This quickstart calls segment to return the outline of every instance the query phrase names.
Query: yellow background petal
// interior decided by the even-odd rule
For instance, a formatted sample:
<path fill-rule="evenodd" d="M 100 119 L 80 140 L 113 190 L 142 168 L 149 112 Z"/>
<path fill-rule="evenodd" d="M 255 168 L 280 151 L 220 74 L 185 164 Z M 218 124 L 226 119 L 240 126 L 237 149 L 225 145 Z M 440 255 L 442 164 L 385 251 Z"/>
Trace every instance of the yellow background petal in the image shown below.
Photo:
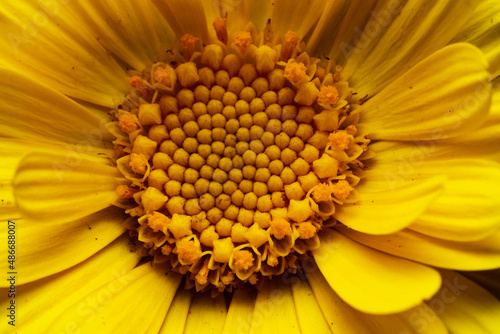
<path fill-rule="evenodd" d="M 0 30 L 6 32 L 6 36 L 0 40 L 0 46 L 2 50 L 0 57 L 4 67 L 9 67 L 49 86 L 71 97 L 109 107 L 113 104 L 113 99 L 123 97 L 127 90 L 127 82 L 126 73 L 85 28 L 77 23 L 73 17 L 59 2 L 53 1 L 41 3 L 29 1 L 4 2 L 0 8 Z"/>
<path fill-rule="evenodd" d="M 451 333 L 458 334 L 481 333 L 497 333 L 499 328 L 500 306 L 500 302 L 485 290 L 473 282 L 458 273 L 450 271 L 441 271 L 444 282 L 440 290 L 427 304 L 438 314 Z"/>
<path fill-rule="evenodd" d="M 24 284 L 62 271 L 88 258 L 106 246 L 122 234 L 125 230 L 122 224 L 125 219 L 122 209 L 114 208 L 109 208 L 79 220 L 61 223 L 48 222 L 43 224 L 37 220 L 27 220 L 21 219 L 15 221 L 17 239 L 16 246 L 16 264 L 19 277 L 18 284 Z M 3 240 L 7 240 L 7 224 L 2 224 L 0 236 Z M 6 260 L 0 267 L 4 272 L 10 271 Z M 6 246 L 0 252 L 1 256 L 8 258 Z M 4 281 L 0 285 L 4 287 L 9 283 Z"/>
<path fill-rule="evenodd" d="M 67 221 L 80 218 L 110 206 L 112 201 L 116 198 L 117 179 L 120 175 L 116 168 L 104 164 L 107 159 L 99 158 L 92 158 L 88 156 L 76 154 L 72 152 L 62 152 L 55 155 L 46 155 L 35 153 L 29 155 L 22 160 L 14 180 L 14 186 L 17 204 L 21 213 L 28 218 L 32 218 L 41 221 L 49 220 L 53 222 L 62 221 Z"/>
<path fill-rule="evenodd" d="M 496 268 L 500 266 L 500 233 L 497 232 L 485 239 L 473 242 L 457 242 L 439 239 L 430 237 L 408 229 L 389 235 L 385 235 L 377 236 L 360 233 L 345 227 L 335 227 L 343 234 L 354 240 L 386 253 L 438 267 L 460 270 L 484 270 Z"/>
<path fill-rule="evenodd" d="M 101 287 L 103 294 L 107 292 L 117 292 L 131 282 L 126 280 L 124 275 L 131 270 L 140 260 L 137 253 L 131 252 L 127 243 L 129 237 L 124 235 L 87 260 L 65 271 L 38 281 L 17 287 L 18 296 L 17 300 L 18 308 L 16 327 L 21 333 L 42 333 L 53 329 L 51 324 L 65 309 L 74 308 L 74 303 L 86 296 L 89 292 Z M 101 306 L 98 302 L 91 300 L 86 301 L 92 304 L 83 304 L 79 309 L 81 313 L 76 317 L 64 325 L 74 326 L 74 320 L 80 319 L 85 320 L 92 315 L 96 315 L 98 310 L 93 306 Z M 0 290 L 2 298 L 7 298 L 7 290 Z M 1 307 L 4 308 L 6 300 L 2 299 Z M 1 321 L 0 326 L 6 325 L 7 321 Z"/>
<path fill-rule="evenodd" d="M 249 333 L 252 321 L 255 302 L 255 296 L 250 294 L 249 290 L 241 289 L 236 289 L 233 293 L 227 316 L 222 333 L 225 334 L 242 333 Z"/>
<path fill-rule="evenodd" d="M 402 140 L 406 141 L 443 139 L 468 133 L 479 127 L 486 118 L 489 111 L 491 100 L 489 77 L 486 60 L 480 50 L 469 44 L 462 43 L 448 46 L 430 56 L 412 68 L 364 104 L 360 125 L 369 134 L 369 138 L 381 140 Z"/>
<path fill-rule="evenodd" d="M 180 288 L 177 292 L 168 311 L 167 315 L 159 332 L 159 334 L 180 334 L 184 333 L 185 323 L 188 315 L 191 302 L 191 292 Z"/>
<path fill-rule="evenodd" d="M 226 318 L 227 310 L 223 294 L 213 298 L 207 293 L 203 294 L 199 294 L 195 295 L 191 303 L 190 311 L 186 321 L 184 333 L 187 334 L 212 333 L 214 334 L 222 332 Z"/>
<path fill-rule="evenodd" d="M 54 323 L 51 328 L 54 332 L 65 331 L 69 322 L 84 333 L 115 333 L 123 331 L 125 323 L 132 333 L 153 333 L 158 332 L 161 326 L 180 283 L 182 276 L 175 273 L 164 274 L 165 272 L 154 267 L 149 262 L 130 271 L 121 277 L 89 293 L 64 312 Z"/>
<path fill-rule="evenodd" d="M 461 1 L 449 0 L 431 2 L 418 0 L 410 0 L 406 4 L 398 1 L 386 1 L 387 7 L 374 13 L 381 18 L 375 18 L 367 23 L 364 31 L 354 49 L 349 50 L 351 54 L 345 66 L 345 75 L 349 76 L 350 84 L 357 88 L 361 96 L 367 94 L 371 96 L 378 92 L 420 61 L 446 45 L 468 21 L 480 0 L 465 0 Z"/>
<path fill-rule="evenodd" d="M 294 301 L 290 284 L 285 284 L 279 279 L 275 279 L 271 281 L 267 280 L 262 288 L 258 291 L 254 309 L 250 333 L 252 334 L 267 333 L 300 333 L 300 329 L 295 310 Z"/>

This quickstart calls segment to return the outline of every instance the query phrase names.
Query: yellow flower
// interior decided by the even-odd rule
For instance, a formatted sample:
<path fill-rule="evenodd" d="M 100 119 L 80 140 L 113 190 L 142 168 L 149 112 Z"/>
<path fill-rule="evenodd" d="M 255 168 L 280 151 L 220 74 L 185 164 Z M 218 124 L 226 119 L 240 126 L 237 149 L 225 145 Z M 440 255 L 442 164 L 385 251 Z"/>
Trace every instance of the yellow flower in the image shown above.
<path fill-rule="evenodd" d="M 496 0 L 482 1 L 240 1 L 66 1 L 5 1 L 0 9 L 1 44 L 0 89 L 1 170 L 2 272 L 6 277 L 1 284 L 2 332 L 107 333 L 122 331 L 134 333 L 206 332 L 221 333 L 484 333 L 497 331 L 500 302 L 474 280 L 498 293 L 498 272 L 461 274 L 455 271 L 491 270 L 500 268 L 500 153 L 500 89 L 499 5 Z"/>

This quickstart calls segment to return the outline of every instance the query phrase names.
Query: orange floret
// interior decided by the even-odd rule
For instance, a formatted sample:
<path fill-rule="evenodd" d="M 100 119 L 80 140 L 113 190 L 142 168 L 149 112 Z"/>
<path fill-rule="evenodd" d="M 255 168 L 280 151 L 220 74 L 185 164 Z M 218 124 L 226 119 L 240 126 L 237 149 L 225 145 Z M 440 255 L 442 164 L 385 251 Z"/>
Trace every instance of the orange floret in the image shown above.
<path fill-rule="evenodd" d="M 163 255 L 166 255 L 169 256 L 173 249 L 173 245 L 171 244 L 165 244 L 165 245 L 161 247 L 161 251 Z"/>
<path fill-rule="evenodd" d="M 130 78 L 130 82 L 131 86 L 136 88 L 141 86 L 143 85 L 142 80 L 142 78 L 136 75 L 135 75 Z"/>
<path fill-rule="evenodd" d="M 169 69 L 161 68 L 163 67 L 158 67 L 155 72 L 154 76 L 156 81 L 157 82 L 164 85 L 168 87 L 170 87 L 171 82 L 170 79 L 170 74 L 171 74 Z"/>
<path fill-rule="evenodd" d="M 329 142 L 331 146 L 334 150 L 342 151 L 348 148 L 349 144 L 349 139 L 348 135 L 346 131 L 338 131 L 330 134 L 328 138 Z"/>
<path fill-rule="evenodd" d="M 288 31 L 285 35 L 285 40 L 283 48 L 282 57 L 284 59 L 288 59 L 292 56 L 293 52 L 295 49 L 299 40 L 300 40 L 299 36 L 294 32 L 292 31 Z"/>
<path fill-rule="evenodd" d="M 148 214 L 148 226 L 155 232 L 162 231 L 166 231 L 168 224 L 170 223 L 170 219 L 166 216 L 158 212 L 154 212 L 153 214 Z"/>
<path fill-rule="evenodd" d="M 129 113 L 125 113 L 127 114 L 122 114 L 119 118 L 119 125 L 123 132 L 128 133 L 130 133 L 138 129 L 138 128 L 137 124 L 133 115 Z"/>
<path fill-rule="evenodd" d="M 270 233 L 276 237 L 276 239 L 280 240 L 284 238 L 286 235 L 290 235 L 291 233 L 291 227 L 289 222 L 285 219 L 281 218 L 277 218 L 277 219 L 272 220 L 270 224 Z"/>
<path fill-rule="evenodd" d="M 208 280 L 208 275 L 210 271 L 209 270 L 208 265 L 209 261 L 210 260 L 206 259 L 203 266 L 197 274 L 195 278 L 197 282 L 201 285 L 203 285 L 207 284 Z"/>
<path fill-rule="evenodd" d="M 305 65 L 301 62 L 291 62 L 287 64 L 285 68 L 284 75 L 291 83 L 296 83 L 302 79 L 306 74 L 307 69 Z"/>
<path fill-rule="evenodd" d="M 339 93 L 336 87 L 335 87 L 331 85 L 325 85 L 327 86 L 322 86 L 318 98 L 318 103 L 326 105 L 329 105 L 337 103 L 339 99 Z"/>
<path fill-rule="evenodd" d="M 132 153 L 130 156 L 130 161 L 129 165 L 132 170 L 133 171 L 138 174 L 144 175 L 146 173 L 148 164 L 148 160 L 144 154 L 140 154 Z"/>
<path fill-rule="evenodd" d="M 181 44 L 181 46 L 184 52 L 185 58 L 190 59 L 193 54 L 195 49 L 195 44 L 197 40 L 199 39 L 190 34 L 185 34 L 180 38 Z"/>
<path fill-rule="evenodd" d="M 238 270 L 246 270 L 250 268 L 253 264 L 254 259 L 252 254 L 250 251 L 246 250 L 235 250 L 234 255 L 233 253 L 234 264 Z"/>
<path fill-rule="evenodd" d="M 333 193 L 337 198 L 342 200 L 347 198 L 353 189 L 349 183 L 345 180 L 340 180 L 340 181 L 333 185 Z"/>
<path fill-rule="evenodd" d="M 201 256 L 201 249 L 197 246 L 193 240 L 188 240 L 184 239 L 177 242 L 177 251 L 180 262 L 184 264 L 194 264 Z"/>
<path fill-rule="evenodd" d="M 316 234 L 316 228 L 312 223 L 308 222 L 303 222 L 305 223 L 301 223 L 297 229 L 299 236 L 300 239 L 308 239 L 312 237 Z"/>
<path fill-rule="evenodd" d="M 213 26 L 216 32 L 216 33 L 218 40 L 225 44 L 227 44 L 228 40 L 228 35 L 226 26 L 227 20 L 226 18 L 222 19 L 218 16 L 213 22 Z"/>
<path fill-rule="evenodd" d="M 235 36 L 235 45 L 240 48 L 246 48 L 253 42 L 250 32 L 242 31 Z"/>
<path fill-rule="evenodd" d="M 352 135 L 354 136 L 357 132 L 358 131 L 356 127 L 354 126 L 356 125 L 349 125 L 349 126 L 345 128 L 345 132 L 346 131 L 348 135 Z"/>
<path fill-rule="evenodd" d="M 333 186 L 325 183 L 321 183 L 316 186 L 313 191 L 312 196 L 313 198 L 316 202 L 329 201 L 333 192 Z"/>
<path fill-rule="evenodd" d="M 139 189 L 132 188 L 126 185 L 119 185 L 116 190 L 116 194 L 121 198 L 128 199 L 133 198 L 133 195 L 139 191 Z"/>

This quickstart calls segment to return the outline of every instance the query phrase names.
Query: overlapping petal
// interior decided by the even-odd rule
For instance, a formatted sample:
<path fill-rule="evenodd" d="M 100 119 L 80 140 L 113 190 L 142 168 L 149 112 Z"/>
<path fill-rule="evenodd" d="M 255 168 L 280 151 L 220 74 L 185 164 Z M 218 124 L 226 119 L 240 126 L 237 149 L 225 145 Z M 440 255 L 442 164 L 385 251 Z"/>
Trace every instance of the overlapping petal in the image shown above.
<path fill-rule="evenodd" d="M 75 309 L 77 301 L 82 300 L 78 316 L 62 325 L 73 326 L 74 320 L 81 320 L 86 321 L 97 314 L 104 301 L 105 294 L 111 292 L 115 293 L 122 290 L 130 283 L 124 276 L 139 262 L 140 258 L 136 252 L 131 252 L 130 247 L 127 243 L 128 235 L 119 238 L 102 250 L 87 260 L 65 271 L 31 283 L 17 286 L 18 296 L 22 296 L 22 307 L 18 308 L 17 328 L 27 333 L 46 332 L 53 329 L 51 323 L 57 319 L 61 313 L 68 309 Z M 103 293 L 98 300 L 82 299 L 100 286 Z M 2 289 L 2 309 L 7 307 L 5 303 L 9 303 L 7 289 Z M 0 326 L 8 326 L 8 330 L 1 327 L 2 332 L 8 332 L 13 328 L 3 321 Z"/>
<path fill-rule="evenodd" d="M 389 85 L 363 105 L 363 112 L 360 125 L 370 138 L 380 140 L 392 140 L 407 141 L 444 139 L 461 135 L 473 131 L 483 123 L 489 111 L 491 100 L 491 86 L 487 69 L 487 62 L 480 50 L 469 44 L 463 43 L 448 46 L 438 51 L 416 65 Z"/>
<path fill-rule="evenodd" d="M 108 107 L 113 106 L 113 99 L 121 99 L 127 90 L 126 72 L 106 51 L 88 31 L 85 27 L 78 24 L 62 4 L 54 1 L 40 3 L 27 1 L 4 2 L 0 9 L 0 26 L 2 31 L 6 32 L 6 37 L 0 40 L 2 67 L 12 68 L 70 97 Z"/>
<path fill-rule="evenodd" d="M 430 1 L 410 0 L 406 2 L 394 1 L 384 1 L 364 28 L 363 33 L 359 35 L 355 45 L 343 45 L 344 52 L 350 55 L 345 67 L 345 74 L 351 84 L 355 86 L 360 94 L 372 96 L 379 92 L 419 62 L 449 43 L 471 17 L 480 0 L 457 1 L 449 0 L 434 2 Z"/>
<path fill-rule="evenodd" d="M 24 216 L 41 221 L 48 221 L 57 222 L 74 220 L 88 215 L 110 206 L 112 201 L 118 197 L 115 192 L 120 174 L 115 168 L 106 164 L 107 159 L 88 156 L 70 151 L 63 151 L 53 155 L 36 153 L 30 154 L 21 161 L 14 180 L 14 186 L 17 204 L 20 211 Z"/>
<path fill-rule="evenodd" d="M 424 300 L 430 298 L 439 288 L 441 281 L 438 272 L 428 267 L 378 251 L 360 244 L 335 231 L 325 230 L 321 237 L 321 247 L 313 251 L 313 255 L 320 270 L 332 288 L 345 302 L 360 311 L 372 314 L 386 314 L 402 312 L 418 305 Z"/>

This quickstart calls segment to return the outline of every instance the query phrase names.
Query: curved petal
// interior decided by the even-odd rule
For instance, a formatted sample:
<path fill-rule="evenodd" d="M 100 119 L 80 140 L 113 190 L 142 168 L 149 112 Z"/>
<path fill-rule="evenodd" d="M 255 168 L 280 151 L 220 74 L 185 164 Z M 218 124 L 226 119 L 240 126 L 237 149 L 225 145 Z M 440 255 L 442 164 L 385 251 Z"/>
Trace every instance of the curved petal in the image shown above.
<path fill-rule="evenodd" d="M 494 333 L 498 331 L 498 323 L 500 312 L 500 301 L 476 284 L 458 273 L 451 271 L 441 271 L 444 282 L 440 290 L 427 304 L 437 313 L 451 333 L 457 334 L 480 333 Z"/>
<path fill-rule="evenodd" d="M 309 282 L 317 302 L 330 327 L 331 332 L 338 334 L 350 334 L 354 333 L 361 334 L 383 333 L 428 334 L 447 334 L 448 332 L 439 318 L 432 310 L 423 303 L 404 312 L 382 315 L 367 314 L 353 308 L 338 296 L 318 269 L 313 260 L 302 263 Z M 422 321 L 422 314 L 426 316 L 425 321 Z"/>
<path fill-rule="evenodd" d="M 254 309 L 250 332 L 250 334 L 267 333 L 300 333 L 300 329 L 296 314 L 291 287 L 289 284 L 285 284 L 278 279 L 270 280 L 266 279 L 262 288 L 258 291 Z"/>
<path fill-rule="evenodd" d="M 255 296 L 251 295 L 248 290 L 238 289 L 233 292 L 233 294 L 222 333 L 224 334 L 243 333 L 249 334 L 252 322 L 254 308 L 255 306 Z"/>
<path fill-rule="evenodd" d="M 130 251 L 130 247 L 127 242 L 129 237 L 124 235 L 87 260 L 65 271 L 41 280 L 17 287 L 18 293 L 23 298 L 18 301 L 23 305 L 18 308 L 17 328 L 20 332 L 31 333 L 47 332 L 51 328 L 51 323 L 67 309 L 71 308 L 74 303 L 86 296 L 92 291 L 102 286 L 102 291 L 117 292 L 131 282 L 126 280 L 124 275 L 130 271 L 139 261 L 138 253 Z M 70 322 L 77 319 L 87 320 L 91 316 L 96 314 L 100 310 L 91 306 L 102 307 L 98 301 L 97 304 L 85 304 L 80 308 L 81 314 Z M 91 300 L 87 302 L 96 302 Z"/>
<path fill-rule="evenodd" d="M 364 234 L 342 226 L 336 226 L 337 230 L 348 237 L 360 243 L 383 252 L 411 260 L 437 267 L 458 270 L 485 270 L 500 267 L 500 234 L 498 231 L 485 239 L 472 242 L 458 242 L 439 239 L 430 237 L 408 229 L 403 230 L 393 234 L 376 236 Z"/>
<path fill-rule="evenodd" d="M 324 230 L 321 239 L 321 247 L 313 251 L 313 255 L 320 270 L 334 291 L 347 303 L 359 311 L 374 314 L 387 314 L 405 311 L 422 303 L 424 299 L 430 298 L 439 288 L 441 281 L 439 274 L 431 268 L 378 251 L 360 244 L 333 230 Z"/>
<path fill-rule="evenodd" d="M 371 139 L 384 140 L 398 140 L 407 141 L 443 139 L 469 133 L 483 123 L 489 111 L 491 100 L 491 86 L 487 69 L 487 62 L 480 50 L 470 44 L 462 43 L 448 46 L 430 56 L 416 65 L 369 100 L 363 106 L 363 112 L 360 125 Z"/>
<path fill-rule="evenodd" d="M 42 224 L 38 221 L 21 220 L 15 221 L 16 233 L 20 236 L 16 243 L 17 252 L 16 261 L 20 277 L 19 284 L 25 284 L 55 274 L 73 266 L 85 260 L 108 245 L 126 230 L 121 224 L 125 219 L 122 209 L 114 208 L 109 208 L 86 217 L 75 221 L 62 223 L 50 223 Z M 7 224 L 2 226 L 1 237 L 7 241 Z M 0 266 L 3 271 L 8 272 L 8 263 L 4 261 Z M 5 247 L 0 252 L 7 259 L 7 247 Z M 1 282 L 1 286 L 7 287 L 8 282 Z"/>
<path fill-rule="evenodd" d="M 40 3 L 28 1 L 5 2 L 0 8 L 0 30 L 7 32 L 7 38 L 0 39 L 0 46 L 2 50 L 0 57 L 4 67 L 8 67 L 24 73 L 35 80 L 43 83 L 68 96 L 108 107 L 113 106 L 113 98 L 122 98 L 127 91 L 127 77 L 125 72 L 86 29 L 78 24 L 66 9 L 56 1 Z"/>
<path fill-rule="evenodd" d="M 163 52 L 173 47 L 174 41 L 174 35 L 170 28 L 152 3 L 148 1 L 141 2 L 139 7 L 138 2 L 132 0 L 99 2 L 87 0 L 85 1 L 69 1 L 65 6 L 68 10 L 99 42 L 115 59 L 119 59 L 125 63 L 131 68 L 141 70 L 154 61 Z"/>
<path fill-rule="evenodd" d="M 158 332 L 161 326 L 174 297 L 181 280 L 182 276 L 172 272 L 166 275 L 164 271 L 152 267 L 150 263 L 146 263 L 128 272 L 124 275 L 89 293 L 69 308 L 55 320 L 51 327 L 51 331 L 58 332 L 66 330 L 68 323 L 86 333 L 116 333 L 122 331 L 124 323 L 136 333 L 151 333 Z"/>
<path fill-rule="evenodd" d="M 439 151 L 434 154 L 439 153 L 445 157 L 476 157 L 486 159 L 491 159 L 500 162 L 500 150 L 497 148 L 500 147 L 500 85 L 493 83 L 494 87 L 490 112 L 486 120 L 481 127 L 476 130 L 458 137 L 448 139 L 440 142 L 438 147 Z M 460 147 L 459 151 L 456 147 Z"/>
<path fill-rule="evenodd" d="M 85 150 L 93 150 L 88 146 L 103 147 L 106 141 L 111 142 L 112 138 L 104 127 L 105 114 L 99 117 L 82 107 L 71 99 L 24 75 L 7 69 L 0 69 L 0 100 L 2 101 L 0 117 L 0 132 L 2 136 L 47 143 L 69 146 L 68 144 L 75 144 L 81 146 L 85 146 Z"/>
<path fill-rule="evenodd" d="M 187 33 L 191 34 L 196 37 L 201 39 L 203 43 L 207 44 L 211 42 L 208 24 L 212 25 L 212 21 L 207 23 L 205 12 L 205 7 L 213 6 L 213 2 L 204 2 L 200 0 L 151 0 L 163 16 L 178 38 Z"/>
<path fill-rule="evenodd" d="M 500 186 L 500 164 L 492 161 L 476 159 L 456 159 L 452 151 L 450 160 L 439 143 L 427 141 L 414 143 L 376 143 L 369 147 L 377 153 L 372 166 L 366 171 L 365 176 L 370 185 L 389 184 L 395 188 L 407 183 L 408 179 L 417 180 L 424 179 L 438 175 L 447 176 L 447 181 L 444 185 L 443 191 L 413 223 L 410 228 L 433 237 L 459 241 L 474 241 L 485 237 L 500 227 L 500 198 L 497 193 Z"/>
<path fill-rule="evenodd" d="M 191 303 L 191 292 L 187 290 L 182 289 L 178 289 L 173 301 L 168 311 L 167 315 L 159 332 L 159 334 L 183 334 L 186 321 Z"/>
<path fill-rule="evenodd" d="M 485 55 L 488 60 L 490 65 L 489 69 L 494 78 L 500 76 L 500 49 L 498 46 L 498 37 L 500 34 L 500 2 L 493 0 L 484 0 L 486 1 L 481 1 L 468 22 L 451 42 L 468 42 L 478 46 Z"/>
<path fill-rule="evenodd" d="M 25 217 L 40 221 L 48 221 L 57 222 L 74 220 L 88 215 L 110 206 L 112 201 L 116 198 L 117 179 L 120 175 L 116 168 L 105 165 L 106 159 L 89 157 L 82 154 L 74 154 L 74 152 L 63 152 L 53 155 L 34 153 L 28 155 L 21 161 L 14 180 L 14 188 L 17 204 L 20 211 Z"/>
<path fill-rule="evenodd" d="M 220 333 L 222 332 L 227 314 L 227 311 L 224 296 L 220 295 L 214 298 L 207 294 L 196 294 L 191 303 L 190 310 L 186 322 L 184 333 L 189 334 L 194 334 L 206 332 L 215 333 Z"/>
<path fill-rule="evenodd" d="M 344 52 L 350 55 L 345 67 L 345 74 L 352 86 L 356 87 L 361 96 L 367 95 L 372 96 L 384 88 L 396 78 L 400 77 L 406 71 L 431 54 L 448 44 L 457 33 L 468 21 L 480 0 L 467 0 L 461 1 L 447 0 L 434 2 L 430 1 L 410 0 L 403 4 L 399 1 L 385 1 L 386 6 L 375 12 L 374 19 L 369 21 L 360 35 L 355 46 L 344 46 Z"/>
<path fill-rule="evenodd" d="M 435 177 L 424 180 L 414 181 L 399 187 L 387 189 L 387 186 L 374 192 L 371 186 L 371 191 L 365 192 L 361 183 L 357 188 L 359 195 L 359 201 L 354 204 L 345 204 L 341 206 L 337 206 L 334 217 L 344 224 L 358 231 L 370 234 L 386 234 L 395 232 L 406 227 L 415 221 L 422 213 L 426 211 L 431 204 L 439 195 L 442 191 L 444 183 L 446 179 L 442 177 Z"/>

